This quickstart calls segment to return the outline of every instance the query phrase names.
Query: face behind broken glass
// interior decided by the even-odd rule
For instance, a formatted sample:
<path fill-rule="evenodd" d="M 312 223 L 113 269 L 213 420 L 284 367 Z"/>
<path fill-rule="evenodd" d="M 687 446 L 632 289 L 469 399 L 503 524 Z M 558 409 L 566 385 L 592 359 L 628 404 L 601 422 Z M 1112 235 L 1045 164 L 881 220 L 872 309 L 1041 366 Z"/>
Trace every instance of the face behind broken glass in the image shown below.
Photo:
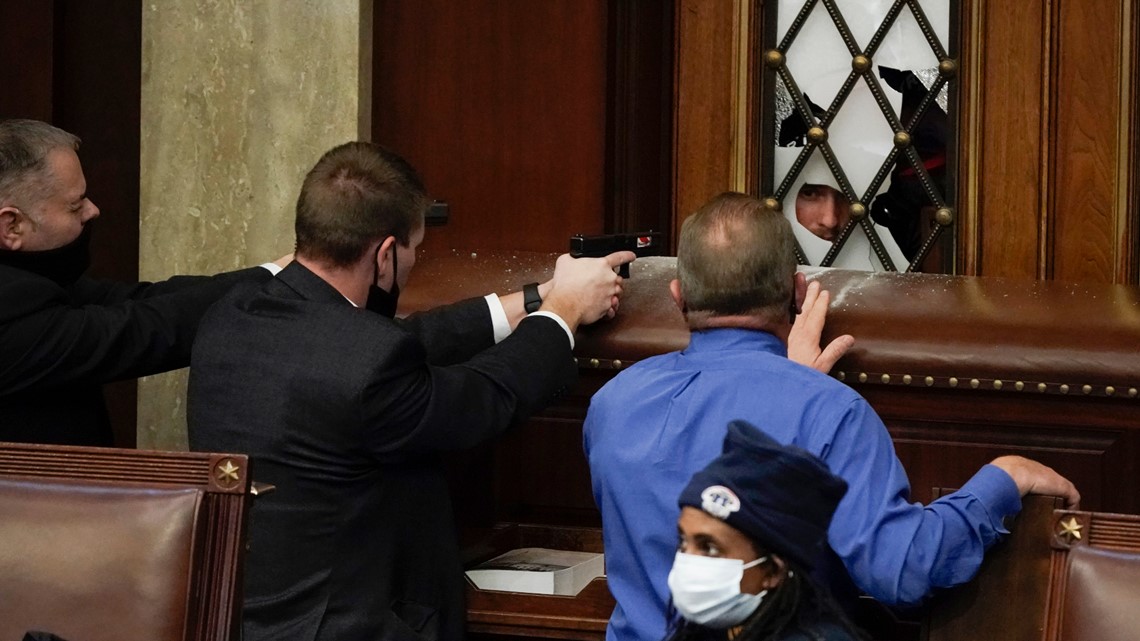
<path fill-rule="evenodd" d="M 803 184 L 796 197 L 795 209 L 798 222 L 818 237 L 829 242 L 835 241 L 850 219 L 850 201 L 839 191 L 827 185 L 819 184 Z"/>
<path fill-rule="evenodd" d="M 809 264 L 868 270 L 904 270 L 927 254 L 936 209 L 954 206 L 946 200 L 954 185 L 947 184 L 945 170 L 949 127 L 946 79 L 940 76 L 940 63 L 947 60 L 951 15 L 949 0 L 919 0 L 920 10 L 908 5 L 893 15 L 888 0 L 835 0 L 836 16 L 822 4 L 798 0 L 781 0 L 770 5 L 765 20 L 776 21 L 775 39 L 764 44 L 768 52 L 779 45 L 784 61 L 780 71 L 770 76 L 775 88 L 774 104 L 767 105 L 775 150 L 770 181 L 766 176 L 763 192 L 778 201 L 794 227 L 801 259 Z M 853 74 L 853 56 L 861 60 L 866 71 Z M 941 249 L 952 251 L 953 234 L 943 235 L 950 245 Z M 906 134 L 902 143 L 896 143 L 899 132 Z M 851 224 L 857 210 L 860 224 Z"/>

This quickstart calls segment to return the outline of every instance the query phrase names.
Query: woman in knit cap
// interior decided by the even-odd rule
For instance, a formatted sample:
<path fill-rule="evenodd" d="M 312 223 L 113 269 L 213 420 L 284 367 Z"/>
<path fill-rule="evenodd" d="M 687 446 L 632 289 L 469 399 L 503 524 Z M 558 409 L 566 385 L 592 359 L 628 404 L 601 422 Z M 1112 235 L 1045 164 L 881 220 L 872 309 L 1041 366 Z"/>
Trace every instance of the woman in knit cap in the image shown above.
<path fill-rule="evenodd" d="M 826 537 L 832 514 L 847 488 L 846 482 L 830 473 L 822 461 L 800 448 L 780 444 L 746 421 L 730 422 L 722 454 L 694 477 L 678 498 L 682 511 L 678 523 L 680 543 L 668 581 L 676 611 L 684 618 L 675 622 L 670 640 L 795 641 L 851 641 L 864 638 L 810 573 L 826 548 Z"/>

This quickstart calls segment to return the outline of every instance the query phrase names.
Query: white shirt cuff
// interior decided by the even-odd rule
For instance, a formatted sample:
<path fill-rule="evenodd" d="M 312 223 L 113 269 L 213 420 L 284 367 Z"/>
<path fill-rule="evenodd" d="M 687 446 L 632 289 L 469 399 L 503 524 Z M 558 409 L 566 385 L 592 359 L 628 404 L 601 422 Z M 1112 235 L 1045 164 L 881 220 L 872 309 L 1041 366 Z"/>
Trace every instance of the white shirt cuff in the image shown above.
<path fill-rule="evenodd" d="M 259 265 L 268 270 L 272 275 L 276 276 L 283 268 L 274 263 L 270 262 Z"/>
<path fill-rule="evenodd" d="M 573 350 L 575 346 L 575 342 L 573 334 L 568 326 L 562 318 L 553 312 L 540 310 L 530 314 L 527 316 L 544 316 L 552 319 L 557 322 L 564 331 L 565 332 L 570 344 L 571 350 Z"/>
<path fill-rule="evenodd" d="M 492 293 L 485 297 L 490 313 L 493 326 L 494 340 L 496 344 L 500 342 L 511 334 L 510 324 L 503 307 L 501 301 L 497 295 Z"/>

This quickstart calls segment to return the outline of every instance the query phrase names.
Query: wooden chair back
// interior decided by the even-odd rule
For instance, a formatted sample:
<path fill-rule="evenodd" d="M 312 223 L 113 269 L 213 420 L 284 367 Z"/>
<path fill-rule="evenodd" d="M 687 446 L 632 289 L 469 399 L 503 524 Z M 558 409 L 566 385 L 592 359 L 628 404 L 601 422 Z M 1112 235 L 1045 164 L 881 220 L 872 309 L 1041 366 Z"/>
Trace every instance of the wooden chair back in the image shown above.
<path fill-rule="evenodd" d="M 200 641 L 239 638 L 242 573 L 250 483 L 248 459 L 243 455 L 145 451 L 0 443 L 0 639 L 20 640 L 27 631 L 47 631 L 69 641 Z"/>
<path fill-rule="evenodd" d="M 1030 496 L 1012 527 L 1012 535 L 989 554 L 977 577 L 968 584 L 942 595 L 930 606 L 922 637 L 927 641 L 960 641 L 982 639 L 1013 641 L 1132 641 L 1140 636 L 1140 516 L 1065 510 L 1057 498 Z"/>

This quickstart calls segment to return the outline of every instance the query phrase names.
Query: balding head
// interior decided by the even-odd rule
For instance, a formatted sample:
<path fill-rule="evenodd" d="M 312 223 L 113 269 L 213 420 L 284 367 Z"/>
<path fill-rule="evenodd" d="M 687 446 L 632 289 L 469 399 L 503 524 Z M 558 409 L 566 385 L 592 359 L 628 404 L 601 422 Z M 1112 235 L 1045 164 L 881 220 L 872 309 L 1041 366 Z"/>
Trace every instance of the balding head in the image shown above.
<path fill-rule="evenodd" d="M 725 192 L 712 200 L 683 222 L 679 241 L 677 264 L 680 289 L 690 327 L 701 328 L 710 318 L 722 316 L 755 316 L 763 319 L 787 322 L 789 306 L 793 300 L 796 263 L 793 231 L 781 212 L 767 209 L 756 199 L 741 193 Z"/>

